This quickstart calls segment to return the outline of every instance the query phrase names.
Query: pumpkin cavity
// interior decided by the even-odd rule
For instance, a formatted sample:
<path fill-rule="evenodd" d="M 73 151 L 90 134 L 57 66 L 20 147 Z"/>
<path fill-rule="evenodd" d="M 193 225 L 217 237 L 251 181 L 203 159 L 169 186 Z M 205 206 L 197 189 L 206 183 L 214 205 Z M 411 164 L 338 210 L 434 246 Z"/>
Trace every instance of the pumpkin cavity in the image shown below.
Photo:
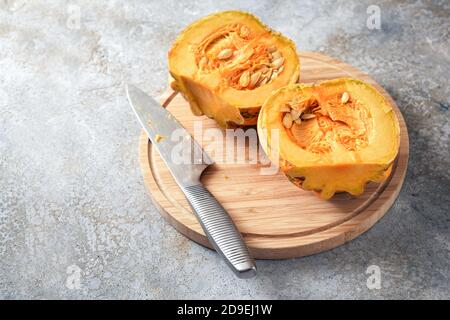
<path fill-rule="evenodd" d="M 367 146 L 372 126 L 370 111 L 360 102 L 355 99 L 351 99 L 349 93 L 344 91 L 325 98 L 319 99 L 313 96 L 307 97 L 299 95 L 288 101 L 280 108 L 280 112 L 283 124 L 289 135 L 300 147 L 310 152 L 319 153 L 327 153 L 332 151 L 333 147 L 337 144 L 342 146 L 349 151 L 357 151 Z"/>

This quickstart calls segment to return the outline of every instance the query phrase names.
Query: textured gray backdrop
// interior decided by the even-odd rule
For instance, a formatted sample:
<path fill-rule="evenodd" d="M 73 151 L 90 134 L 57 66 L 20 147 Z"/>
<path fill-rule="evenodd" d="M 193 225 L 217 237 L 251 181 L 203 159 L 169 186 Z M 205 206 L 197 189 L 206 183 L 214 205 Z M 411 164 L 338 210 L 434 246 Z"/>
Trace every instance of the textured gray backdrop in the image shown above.
<path fill-rule="evenodd" d="M 449 1 L 222 1 L 158 1 L 26 1 L 0 0 L 0 298 L 347 298 L 450 298 L 450 207 L 449 136 L 450 6 Z M 145 190 L 138 165 L 138 138 L 140 129 L 126 101 L 121 83 L 123 77 L 154 95 L 162 93 L 167 84 L 166 54 L 177 33 L 192 21 L 211 12 L 234 8 L 248 10 L 295 41 L 300 49 L 318 51 L 341 59 L 367 72 L 389 91 L 403 112 L 410 133 L 411 155 L 407 178 L 400 196 L 388 214 L 368 232 L 346 245 L 319 255 L 285 261 L 259 261 L 259 277 L 249 280 L 237 280 L 214 253 L 186 239 L 160 217 Z M 368 290 L 366 268 L 375 264 L 381 269 L 381 290 Z M 381 30 L 369 30 L 366 25 L 369 5 L 378 5 L 381 15 Z M 80 13 L 79 27 L 76 19 L 77 9 Z"/>

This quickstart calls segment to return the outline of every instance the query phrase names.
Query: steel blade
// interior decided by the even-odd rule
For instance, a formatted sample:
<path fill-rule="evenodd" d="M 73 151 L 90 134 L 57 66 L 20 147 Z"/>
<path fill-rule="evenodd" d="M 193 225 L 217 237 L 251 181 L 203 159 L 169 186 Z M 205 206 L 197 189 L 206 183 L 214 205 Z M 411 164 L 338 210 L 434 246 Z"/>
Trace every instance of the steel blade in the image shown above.
<path fill-rule="evenodd" d="M 187 130 L 163 107 L 157 101 L 135 86 L 127 85 L 126 90 L 129 101 L 141 125 L 147 134 L 153 145 L 162 157 L 175 179 L 180 186 L 185 187 L 198 184 L 200 176 L 206 167 L 213 162 L 196 141 L 191 136 Z"/>

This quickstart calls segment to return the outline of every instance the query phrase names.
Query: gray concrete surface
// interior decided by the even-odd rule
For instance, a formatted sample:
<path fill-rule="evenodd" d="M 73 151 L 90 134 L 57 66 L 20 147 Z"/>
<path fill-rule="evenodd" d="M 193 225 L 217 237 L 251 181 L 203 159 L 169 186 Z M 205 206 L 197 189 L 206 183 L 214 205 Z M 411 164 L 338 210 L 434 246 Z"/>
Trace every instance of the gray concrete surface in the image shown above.
<path fill-rule="evenodd" d="M 146 299 L 183 298 L 324 298 L 329 299 L 416 298 L 450 299 L 450 196 L 449 145 L 450 3 L 446 1 L 234 1 L 190 1 L 182 5 L 179 1 L 26 1 L 0 0 L 0 299 L 35 298 L 39 299 L 128 298 Z M 121 84 L 123 77 L 156 96 L 166 88 L 166 54 L 177 33 L 190 22 L 210 12 L 232 8 L 249 10 L 295 41 L 300 49 L 319 51 L 339 58 L 367 72 L 389 91 L 403 112 L 410 133 L 411 155 L 407 178 L 400 196 L 388 214 L 368 232 L 346 245 L 319 255 L 285 261 L 259 261 L 259 277 L 249 280 L 237 280 L 214 253 L 186 239 L 160 217 L 145 190 L 138 165 L 138 138 L 140 130 L 126 102 Z M 381 29 L 370 30 L 366 25 L 369 5 L 378 5 L 381 16 Z M 369 289 L 366 284 L 369 265 L 379 266 L 381 275 L 381 289 Z M 79 27 L 76 18 L 78 8 L 80 13 Z"/>

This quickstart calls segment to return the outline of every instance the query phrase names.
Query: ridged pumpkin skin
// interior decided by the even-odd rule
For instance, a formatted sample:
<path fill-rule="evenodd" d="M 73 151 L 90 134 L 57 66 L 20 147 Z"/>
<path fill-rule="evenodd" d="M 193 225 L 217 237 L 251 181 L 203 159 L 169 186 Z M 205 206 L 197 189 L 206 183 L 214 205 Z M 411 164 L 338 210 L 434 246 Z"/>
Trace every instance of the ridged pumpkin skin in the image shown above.
<path fill-rule="evenodd" d="M 277 162 L 282 170 L 294 184 L 306 190 L 316 191 L 322 199 L 329 199 L 337 192 L 347 192 L 356 196 L 363 193 L 366 183 L 370 181 L 381 182 L 389 176 L 394 161 L 398 153 L 400 141 L 399 124 L 391 105 L 374 87 L 359 80 L 342 78 L 322 82 L 315 85 L 291 85 L 278 90 L 263 104 L 258 121 L 258 133 L 262 147 L 273 162 Z M 287 105 L 300 112 L 305 119 L 287 128 L 289 121 L 283 122 L 286 112 Z M 347 102 L 343 97 L 344 93 L 350 97 Z"/>
<path fill-rule="evenodd" d="M 169 70 L 174 80 L 172 84 L 173 89 L 181 92 L 188 101 L 193 113 L 198 116 L 204 114 L 214 119 L 223 127 L 246 126 L 256 124 L 259 111 L 264 102 L 274 90 L 298 81 L 300 64 L 294 43 L 280 34 L 271 30 L 251 14 L 238 11 L 226 11 L 205 17 L 195 22 L 188 27 L 179 35 L 169 52 Z M 277 56 L 282 56 L 282 60 L 276 61 Z M 281 61 L 283 65 L 275 68 Z M 271 70 L 278 70 L 275 74 Z M 257 82 L 253 83 L 257 77 Z"/>

